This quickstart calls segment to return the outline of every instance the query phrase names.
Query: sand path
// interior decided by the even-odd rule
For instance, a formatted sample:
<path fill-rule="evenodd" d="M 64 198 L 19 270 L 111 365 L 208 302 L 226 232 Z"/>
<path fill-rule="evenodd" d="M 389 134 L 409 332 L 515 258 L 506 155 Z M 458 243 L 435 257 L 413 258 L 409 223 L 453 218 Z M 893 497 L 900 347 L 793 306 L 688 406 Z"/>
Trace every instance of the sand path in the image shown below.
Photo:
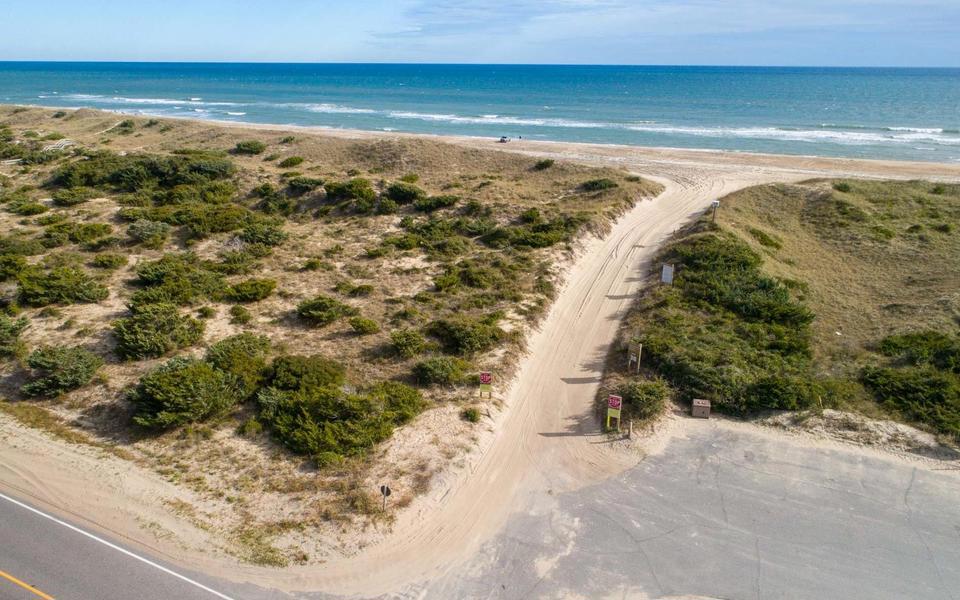
<path fill-rule="evenodd" d="M 533 492 L 571 490 L 609 477 L 637 463 L 637 456 L 610 449 L 591 412 L 610 343 L 660 244 L 718 197 L 749 185 L 839 174 L 960 179 L 960 167 L 797 159 L 688 153 L 684 156 L 646 150 L 584 145 L 525 142 L 510 145 L 507 151 L 553 156 L 595 164 L 615 164 L 661 181 L 667 188 L 657 199 L 641 202 L 617 222 L 608 236 L 587 242 L 545 320 L 531 338 L 496 431 L 465 468 L 445 475 L 431 492 L 400 514 L 392 532 L 381 542 L 352 557 L 334 560 L 324 565 L 276 570 L 238 565 L 231 559 L 192 548 L 168 548 L 154 539 L 146 544 L 175 562 L 214 576 L 285 590 L 320 590 L 341 594 L 375 595 L 397 591 L 410 583 L 440 576 L 469 558 L 479 545 L 497 533 L 513 511 L 524 507 Z M 0 439 L 0 464 L 18 464 L 17 470 L 0 469 L 0 483 L 27 493 L 41 480 L 43 495 L 53 507 L 73 508 L 86 489 L 97 484 L 97 472 L 77 472 L 58 455 L 32 451 L 29 463 Z M 122 485 L 117 487 L 113 498 L 98 510 L 84 504 L 84 519 L 125 538 L 142 540 L 146 537 L 127 507 L 122 519 L 112 515 L 112 506 L 126 506 Z M 456 143 L 490 146 L 487 141 L 458 139 Z M 175 495 L 157 483 L 156 497 Z"/>

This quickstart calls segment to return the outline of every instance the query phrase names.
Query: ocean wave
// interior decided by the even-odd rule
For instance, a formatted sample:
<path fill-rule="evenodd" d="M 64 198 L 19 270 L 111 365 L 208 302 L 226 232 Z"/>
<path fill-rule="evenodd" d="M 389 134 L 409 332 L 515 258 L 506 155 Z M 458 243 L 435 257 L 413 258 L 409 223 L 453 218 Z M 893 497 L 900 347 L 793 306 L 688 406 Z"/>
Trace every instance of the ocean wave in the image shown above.
<path fill-rule="evenodd" d="M 329 114 L 375 114 L 379 112 L 373 109 L 360 108 L 324 103 L 317 104 L 274 104 L 271 106 L 302 108 L 311 112 Z"/>
<path fill-rule="evenodd" d="M 201 106 L 238 106 L 242 104 L 235 102 L 225 102 L 221 101 L 209 102 L 195 97 L 186 99 L 146 98 L 118 96 L 108 96 L 93 94 L 70 94 L 62 97 L 77 100 L 98 103 L 117 103 L 143 105 L 173 106 L 178 105 Z"/>
<path fill-rule="evenodd" d="M 398 119 L 419 120 L 431 122 L 441 122 L 457 124 L 512 125 L 542 127 L 582 128 L 601 129 L 622 128 L 620 124 L 612 123 L 581 121 L 553 118 L 536 118 L 489 115 L 470 116 L 442 113 L 424 113 L 408 111 L 387 111 L 386 116 Z"/>
<path fill-rule="evenodd" d="M 233 112 L 227 111 L 226 114 L 232 116 L 243 116 L 247 114 L 246 112 Z"/>
<path fill-rule="evenodd" d="M 634 125 L 627 128 L 633 131 L 677 135 L 717 138 L 743 138 L 812 143 L 828 142 L 846 145 L 914 144 L 922 142 L 951 146 L 960 146 L 960 137 L 950 137 L 940 133 L 913 131 L 871 131 L 864 128 L 857 130 L 823 129 L 814 130 L 777 127 L 695 127 Z"/>

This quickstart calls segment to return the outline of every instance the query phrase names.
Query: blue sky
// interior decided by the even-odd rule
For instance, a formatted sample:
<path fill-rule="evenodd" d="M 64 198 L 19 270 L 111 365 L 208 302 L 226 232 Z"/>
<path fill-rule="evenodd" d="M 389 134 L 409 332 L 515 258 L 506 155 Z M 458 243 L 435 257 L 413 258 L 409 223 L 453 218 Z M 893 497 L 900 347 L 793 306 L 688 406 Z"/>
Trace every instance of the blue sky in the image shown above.
<path fill-rule="evenodd" d="M 332 62 L 428 62 L 777 65 L 960 66 L 960 0 L 519 0 L 498 2 L 487 0 L 355 0 L 343 3 L 326 0 L 139 0 L 3 0 L 0 4 L 0 60 L 170 60 Z"/>

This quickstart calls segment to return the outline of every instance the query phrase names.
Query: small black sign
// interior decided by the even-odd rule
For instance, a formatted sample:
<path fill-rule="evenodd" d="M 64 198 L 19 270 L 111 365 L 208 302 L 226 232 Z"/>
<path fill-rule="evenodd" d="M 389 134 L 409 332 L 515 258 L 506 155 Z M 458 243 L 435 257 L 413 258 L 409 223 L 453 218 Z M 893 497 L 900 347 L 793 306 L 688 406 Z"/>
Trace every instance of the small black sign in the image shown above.
<path fill-rule="evenodd" d="M 381 494 L 385 497 L 387 497 L 391 495 L 391 491 L 390 487 L 385 485 L 381 485 L 380 488 Z"/>

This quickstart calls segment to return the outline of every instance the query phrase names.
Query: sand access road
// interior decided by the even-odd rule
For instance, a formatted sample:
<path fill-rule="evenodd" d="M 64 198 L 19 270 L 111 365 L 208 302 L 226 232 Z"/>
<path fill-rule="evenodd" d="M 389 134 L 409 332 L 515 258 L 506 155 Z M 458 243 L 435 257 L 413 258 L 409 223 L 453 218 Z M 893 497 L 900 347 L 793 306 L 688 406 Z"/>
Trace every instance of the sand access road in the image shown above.
<path fill-rule="evenodd" d="M 706 209 L 715 198 L 750 185 L 836 175 L 916 178 L 921 177 L 960 180 L 960 166 L 869 162 L 666 151 L 572 144 L 526 142 L 510 144 L 505 150 L 598 164 L 614 164 L 662 182 L 666 190 L 655 199 L 643 201 L 622 217 L 605 238 L 587 241 L 571 268 L 552 308 L 531 341 L 514 383 L 506 394 L 506 408 L 493 436 L 462 470 L 445 474 L 429 493 L 400 514 L 390 535 L 356 556 L 331 561 L 322 567 L 293 567 L 282 571 L 238 565 L 204 555 L 150 546 L 178 567 L 205 574 L 233 591 L 232 598 L 274 598 L 277 590 L 359 596 L 410 597 L 439 597 L 420 585 L 425 581 L 445 581 L 503 529 L 511 515 L 549 510 L 550 504 L 537 506 L 545 497 L 567 495 L 609 479 L 638 465 L 639 455 L 612 449 L 593 418 L 592 405 L 610 344 L 660 245 L 677 229 Z M 47 477 L 63 467 L 37 453 L 32 462 L 10 472 L 0 468 L 0 489 L 12 484 L 21 495 L 30 493 L 32 482 L 43 480 L 72 488 L 45 494 L 69 504 L 69 496 L 96 482 L 84 480 L 84 473 Z M 109 529 L 132 541 L 144 537 L 135 522 L 125 528 L 114 519 Z M 487 141 L 452 138 L 451 142 L 490 147 Z M 0 447 L 0 464 L 14 456 Z M 98 515 L 82 515 L 95 527 Z M 62 547 L 53 539 L 51 549 Z M 106 576 L 121 577 L 116 570 Z"/>

